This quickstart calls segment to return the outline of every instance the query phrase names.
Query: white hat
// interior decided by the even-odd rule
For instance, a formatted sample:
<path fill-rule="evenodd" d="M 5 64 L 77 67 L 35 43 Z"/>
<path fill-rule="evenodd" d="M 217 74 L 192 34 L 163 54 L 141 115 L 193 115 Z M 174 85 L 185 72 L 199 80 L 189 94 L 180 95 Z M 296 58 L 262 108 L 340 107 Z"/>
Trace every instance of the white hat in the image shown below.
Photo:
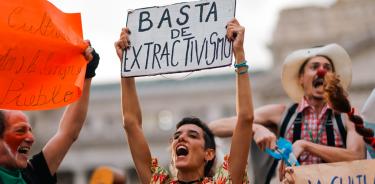
<path fill-rule="evenodd" d="M 335 69 L 335 73 L 339 75 L 342 86 L 346 90 L 349 86 L 351 82 L 352 76 L 352 69 L 351 60 L 345 49 L 335 43 L 327 45 L 321 47 L 317 47 L 298 50 L 294 52 L 287 56 L 283 64 L 282 75 L 282 84 L 284 89 L 290 98 L 296 102 L 299 102 L 304 95 L 304 91 L 302 87 L 299 83 L 299 71 L 304 62 L 308 59 L 315 56 L 325 56 L 331 59 Z"/>

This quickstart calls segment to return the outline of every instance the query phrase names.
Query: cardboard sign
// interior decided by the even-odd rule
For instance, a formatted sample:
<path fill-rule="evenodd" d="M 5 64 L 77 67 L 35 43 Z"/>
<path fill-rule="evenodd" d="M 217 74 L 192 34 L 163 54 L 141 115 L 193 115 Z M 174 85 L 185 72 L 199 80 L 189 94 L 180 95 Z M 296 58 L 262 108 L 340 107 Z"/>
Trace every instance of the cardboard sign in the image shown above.
<path fill-rule="evenodd" d="M 54 108 L 63 106 L 73 102 L 81 96 L 86 64 L 87 62 L 82 54 L 87 46 L 82 39 L 82 30 L 80 14 L 67 14 L 62 12 L 46 0 L 3 0 L 0 5 L 0 108 L 5 109 L 33 110 Z"/>
<path fill-rule="evenodd" d="M 131 30 L 130 39 L 132 47 L 125 52 L 121 69 L 123 77 L 152 75 L 168 73 L 173 73 L 198 70 L 227 66 L 231 64 L 232 54 L 232 43 L 225 38 L 226 30 L 225 25 L 235 16 L 235 0 L 205 0 L 199 1 L 180 3 L 167 6 L 145 8 L 129 11 L 127 19 L 127 27 Z"/>
<path fill-rule="evenodd" d="M 294 175 L 296 184 L 375 184 L 375 160 L 357 160 L 359 161 L 346 162 L 342 162 L 323 164 L 317 164 L 305 166 L 294 167 Z"/>

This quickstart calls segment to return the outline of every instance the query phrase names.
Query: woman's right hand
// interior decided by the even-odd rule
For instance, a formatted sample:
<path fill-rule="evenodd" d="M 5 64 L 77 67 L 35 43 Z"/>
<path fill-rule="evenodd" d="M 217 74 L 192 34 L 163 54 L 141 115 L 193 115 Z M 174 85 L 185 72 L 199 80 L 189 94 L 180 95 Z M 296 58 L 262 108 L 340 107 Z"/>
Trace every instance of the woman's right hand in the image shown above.
<path fill-rule="evenodd" d="M 129 35 L 131 34 L 130 30 L 127 28 L 122 28 L 122 29 L 119 40 L 115 42 L 115 46 L 116 52 L 118 56 L 121 61 L 123 60 L 123 52 L 125 49 L 129 49 L 130 47 Z"/>

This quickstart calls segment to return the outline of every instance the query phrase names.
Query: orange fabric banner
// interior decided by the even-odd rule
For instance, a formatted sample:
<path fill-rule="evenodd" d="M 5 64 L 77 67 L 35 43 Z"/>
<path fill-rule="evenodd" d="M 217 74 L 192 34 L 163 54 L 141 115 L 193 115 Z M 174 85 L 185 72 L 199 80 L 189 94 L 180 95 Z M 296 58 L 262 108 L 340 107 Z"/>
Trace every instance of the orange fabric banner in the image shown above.
<path fill-rule="evenodd" d="M 5 109 L 34 110 L 57 108 L 66 105 L 75 101 L 81 96 L 87 62 L 82 54 L 87 46 L 83 40 L 81 20 L 80 14 L 72 14 L 64 13 L 46 0 L 2 0 L 0 6 L 0 108 Z"/>

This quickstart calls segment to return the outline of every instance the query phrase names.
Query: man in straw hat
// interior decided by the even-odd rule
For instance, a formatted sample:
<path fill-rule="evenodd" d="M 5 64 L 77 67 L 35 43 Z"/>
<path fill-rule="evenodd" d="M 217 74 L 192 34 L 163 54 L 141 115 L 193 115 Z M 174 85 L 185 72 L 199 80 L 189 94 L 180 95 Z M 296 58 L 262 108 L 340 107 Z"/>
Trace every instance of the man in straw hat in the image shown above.
<path fill-rule="evenodd" d="M 365 145 L 360 136 L 356 133 L 353 125 L 348 119 L 346 115 L 336 113 L 327 103 L 323 96 L 324 92 L 323 86 L 324 82 L 324 76 L 328 71 L 339 75 L 343 88 L 347 89 L 351 82 L 351 61 L 346 51 L 340 46 L 336 44 L 329 44 L 329 45 L 298 50 L 290 54 L 285 60 L 283 64 L 282 75 L 282 84 L 284 89 L 288 95 L 295 103 L 290 107 L 284 104 L 278 104 L 268 105 L 258 108 L 255 112 L 254 119 L 254 123 L 263 125 L 267 127 L 277 127 L 277 133 L 280 137 L 284 137 L 293 143 L 293 152 L 302 165 L 329 162 L 347 161 L 361 159 L 365 158 Z M 268 148 L 275 149 L 275 138 L 270 131 L 266 131 L 260 125 L 260 134 L 254 125 L 254 139 L 261 149 Z M 234 123 L 235 117 L 223 119 L 212 122 L 211 127 L 214 133 L 231 131 Z M 269 183 L 272 174 L 273 174 L 277 164 L 275 161 L 265 183 Z"/>

